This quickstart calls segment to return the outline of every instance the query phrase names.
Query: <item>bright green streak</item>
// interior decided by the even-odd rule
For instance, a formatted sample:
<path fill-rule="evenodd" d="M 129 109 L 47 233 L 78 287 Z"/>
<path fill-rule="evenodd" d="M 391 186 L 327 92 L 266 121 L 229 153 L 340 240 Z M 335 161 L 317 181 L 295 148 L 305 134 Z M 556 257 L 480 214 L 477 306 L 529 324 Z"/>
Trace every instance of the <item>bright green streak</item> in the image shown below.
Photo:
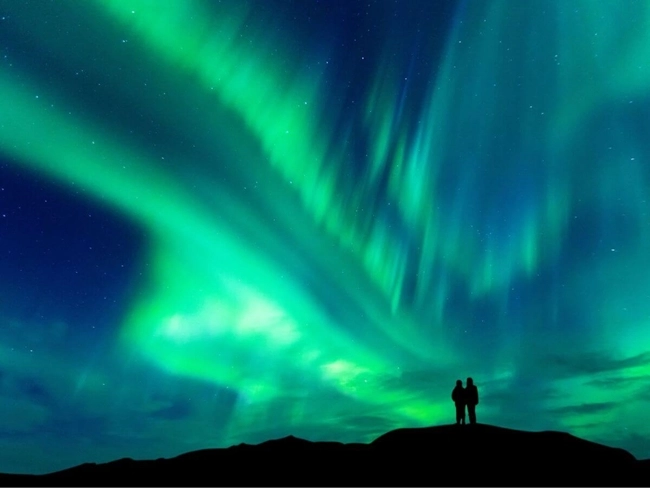
<path fill-rule="evenodd" d="M 380 287 L 393 303 L 391 310 L 395 314 L 404 272 L 399 244 L 382 237 L 384 230 L 372 222 L 372 213 L 350 213 L 348 209 L 361 207 L 373 197 L 373 187 L 355 187 L 353 193 L 342 195 L 336 181 L 345 178 L 347 148 L 333 139 L 331 130 L 324 126 L 319 117 L 319 94 L 328 93 L 320 72 L 303 72 L 298 63 L 284 57 L 282 66 L 275 63 L 272 51 L 281 40 L 253 37 L 247 42 L 241 42 L 241 34 L 247 8 L 241 7 L 236 10 L 226 9 L 217 15 L 203 9 L 211 4 L 180 0 L 166 2 L 163 9 L 153 0 L 140 3 L 137 9 L 120 0 L 99 3 L 131 30 L 141 35 L 156 54 L 176 68 L 196 76 L 205 90 L 215 90 L 221 102 L 237 112 L 261 143 L 270 163 L 300 196 L 305 209 L 322 229 L 339 241 L 339 246 L 358 257 L 372 280 Z M 411 317 L 399 315 L 400 331 L 388 326 L 383 329 L 396 342 L 424 358 L 441 352 L 432 350 L 419 336 Z M 328 110 L 336 112 L 337 108 L 327 101 Z M 379 324 L 387 323 L 384 317 L 376 317 Z M 192 19 L 192 29 L 187 29 L 188 18 Z M 273 30 L 266 24 L 265 33 Z"/>
<path fill-rule="evenodd" d="M 436 413 L 426 398 L 416 399 L 409 390 L 390 388 L 377 395 L 380 381 L 400 374 L 389 358 L 382 358 L 352 341 L 322 314 L 318 305 L 289 279 L 278 280 L 284 271 L 242 241 L 230 227 L 175 180 L 176 175 L 163 173 L 144 148 L 136 147 L 92 121 L 75 118 L 52 109 L 47 103 L 57 98 L 40 87 L 29 87 L 3 72 L 0 79 L 0 90 L 7 100 L 2 113 L 0 146 L 30 168 L 45 172 L 67 183 L 87 189 L 96 197 L 118 208 L 151 231 L 153 275 L 150 293 L 144 293 L 125 324 L 124 334 L 144 355 L 171 372 L 211 381 L 239 390 L 258 401 L 280 395 L 285 385 L 275 383 L 274 371 L 295 369 L 297 375 L 307 374 L 314 382 L 322 382 L 356 399 L 380 404 L 399 418 L 403 416 L 422 423 L 431 422 Z M 433 349 L 420 341 L 408 340 L 408 334 L 383 318 L 376 298 L 356 285 L 358 302 L 366 304 L 368 318 L 414 350 L 424 351 Z M 285 137 L 280 149 L 270 149 L 272 160 L 282 153 L 292 153 L 295 164 L 307 151 L 304 135 Z M 274 106 L 282 126 L 297 130 L 306 124 Z M 268 355 L 278 358 L 276 364 L 261 366 L 254 358 Z M 215 200 L 217 206 L 237 206 L 237 202 Z M 267 93 L 261 89 L 247 95 L 253 99 Z M 39 141 L 25 140 L 25 134 L 39 134 Z M 154 23 L 169 34 L 174 31 L 163 23 Z M 242 208 L 238 218 L 243 221 L 251 216 Z M 156 9 L 175 18 L 179 11 Z M 312 100 L 314 96 L 298 96 L 300 100 Z M 250 84 L 236 77 L 234 83 Z M 341 267 L 343 263 L 334 261 L 332 266 Z M 214 349 L 228 352 L 221 356 Z"/>

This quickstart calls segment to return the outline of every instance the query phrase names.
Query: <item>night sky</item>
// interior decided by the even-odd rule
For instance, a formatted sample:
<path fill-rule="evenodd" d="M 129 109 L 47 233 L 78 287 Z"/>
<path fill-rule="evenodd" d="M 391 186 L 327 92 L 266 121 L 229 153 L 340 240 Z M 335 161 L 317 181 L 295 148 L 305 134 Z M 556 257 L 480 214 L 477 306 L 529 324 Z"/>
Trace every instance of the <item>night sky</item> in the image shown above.
<path fill-rule="evenodd" d="M 650 173 L 650 2 L 643 0 L 59 0 L 0 0 L 0 472 L 45 473 L 85 462 L 168 457 L 198 449 L 252 443 L 292 435 L 316 441 L 367 442 L 390 429 L 453 423 L 456 415 L 449 395 L 457 380 L 472 376 L 480 391 L 479 422 L 526 430 L 561 430 L 650 458 Z"/>

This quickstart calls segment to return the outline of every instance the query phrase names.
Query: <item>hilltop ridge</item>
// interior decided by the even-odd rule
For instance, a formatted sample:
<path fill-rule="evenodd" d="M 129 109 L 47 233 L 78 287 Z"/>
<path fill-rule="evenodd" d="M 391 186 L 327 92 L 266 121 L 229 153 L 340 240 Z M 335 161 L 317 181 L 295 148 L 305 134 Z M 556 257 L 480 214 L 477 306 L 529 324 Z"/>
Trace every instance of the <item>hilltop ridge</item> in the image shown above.
<path fill-rule="evenodd" d="M 420 428 L 404 428 L 387 432 L 368 444 L 345 444 L 337 442 L 313 442 L 291 436 L 254 445 L 242 444 L 230 447 L 189 452 L 173 458 L 141 461 L 122 459 L 103 464 L 88 463 L 46 475 L 0 475 L 0 483 L 16 486 L 119 486 L 194 486 L 219 485 L 242 486 L 333 486 L 337 485 L 358 486 L 435 486 L 540 485 L 650 486 L 650 463 L 638 460 L 627 451 L 598 444 L 559 431 L 528 432 L 481 424 L 463 426 L 450 425 Z"/>

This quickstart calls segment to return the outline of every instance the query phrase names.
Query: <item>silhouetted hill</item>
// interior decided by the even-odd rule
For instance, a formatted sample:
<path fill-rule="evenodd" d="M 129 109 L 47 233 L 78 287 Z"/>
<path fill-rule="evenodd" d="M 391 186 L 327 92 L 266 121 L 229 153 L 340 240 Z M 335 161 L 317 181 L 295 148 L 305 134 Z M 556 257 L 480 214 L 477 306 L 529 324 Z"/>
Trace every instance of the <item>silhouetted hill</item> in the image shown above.
<path fill-rule="evenodd" d="M 143 461 L 124 459 L 104 464 L 85 464 L 55 473 L 39 476 L 0 475 L 0 484 L 15 486 L 323 486 L 489 486 L 497 485 L 526 486 L 650 486 L 650 463 L 637 460 L 627 451 L 594 443 L 561 432 L 526 432 L 479 424 L 472 426 L 446 426 L 400 429 L 386 433 L 369 444 L 345 444 L 334 442 L 312 442 L 290 436 L 256 445 L 243 444 L 223 449 L 210 449 L 191 452 L 174 458 Z"/>

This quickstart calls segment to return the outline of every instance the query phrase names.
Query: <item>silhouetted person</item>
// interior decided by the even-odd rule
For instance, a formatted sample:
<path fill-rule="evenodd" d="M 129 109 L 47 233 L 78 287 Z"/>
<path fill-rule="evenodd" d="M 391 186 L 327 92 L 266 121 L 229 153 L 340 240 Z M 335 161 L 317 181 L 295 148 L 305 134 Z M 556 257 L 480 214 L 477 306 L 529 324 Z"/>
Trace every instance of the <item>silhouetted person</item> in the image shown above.
<path fill-rule="evenodd" d="M 467 378 L 466 382 L 465 395 L 467 408 L 470 424 L 476 424 L 476 419 L 475 408 L 479 401 L 478 391 L 477 387 L 473 383 L 473 378 Z"/>
<path fill-rule="evenodd" d="M 453 389 L 451 397 L 455 404 L 456 412 L 456 424 L 465 424 L 465 418 L 466 392 L 462 385 L 462 380 L 457 380 L 455 388 Z"/>

